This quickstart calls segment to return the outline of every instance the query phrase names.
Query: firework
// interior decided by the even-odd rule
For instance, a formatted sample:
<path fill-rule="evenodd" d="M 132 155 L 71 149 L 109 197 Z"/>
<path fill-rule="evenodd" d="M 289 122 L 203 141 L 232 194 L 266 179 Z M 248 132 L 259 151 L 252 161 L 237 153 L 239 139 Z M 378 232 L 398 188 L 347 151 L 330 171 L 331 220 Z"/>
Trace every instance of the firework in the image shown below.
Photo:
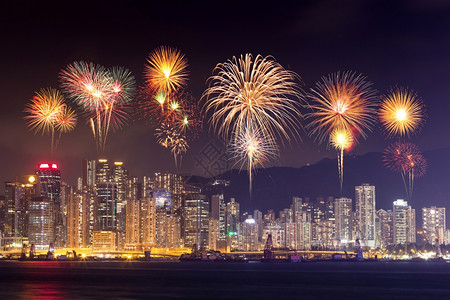
<path fill-rule="evenodd" d="M 426 173 L 427 163 L 420 150 L 415 144 L 409 143 L 396 142 L 385 150 L 383 154 L 383 161 L 386 167 L 401 174 L 408 200 L 412 199 L 414 183 L 414 179 L 422 176 Z"/>
<path fill-rule="evenodd" d="M 51 134 L 51 153 L 53 153 L 54 147 L 54 135 L 56 126 L 60 123 L 60 117 L 64 110 L 64 96 L 56 89 L 49 88 L 47 89 L 42 89 L 32 98 L 30 103 L 25 108 L 24 112 L 29 113 L 29 115 L 25 117 L 28 127 L 36 133 L 41 132 L 42 135 L 49 133 Z"/>
<path fill-rule="evenodd" d="M 237 137 L 245 135 L 246 128 L 257 128 L 266 139 L 276 140 L 276 137 L 283 137 L 290 141 L 289 133 L 295 132 L 299 125 L 298 118 L 302 116 L 298 107 L 305 101 L 302 92 L 297 82 L 299 78 L 297 74 L 283 68 L 273 57 L 257 55 L 254 59 L 250 53 L 217 65 L 212 76 L 208 79 L 209 85 L 203 95 L 206 99 L 204 114 L 212 112 L 209 123 L 226 141 L 230 136 Z"/>
<path fill-rule="evenodd" d="M 67 66 L 66 69 L 62 70 L 60 75 L 62 87 L 72 100 L 76 102 L 83 110 L 91 126 L 96 143 L 98 151 L 104 151 L 107 137 L 111 128 L 117 129 L 126 124 L 130 107 L 129 102 L 133 99 L 135 92 L 135 80 L 130 71 L 120 67 L 115 67 L 109 70 L 101 66 L 81 61 Z"/>
<path fill-rule="evenodd" d="M 161 46 L 149 54 L 148 63 L 145 72 L 145 77 L 149 85 L 159 91 L 163 91 L 166 93 L 170 93 L 179 87 L 184 86 L 187 80 L 188 74 L 186 69 L 188 65 L 184 55 L 179 50 L 168 47 Z"/>
<path fill-rule="evenodd" d="M 160 127 L 156 129 L 155 134 L 158 143 L 165 148 L 168 148 L 174 156 L 175 164 L 178 169 L 178 156 L 184 154 L 187 150 L 189 146 L 184 136 L 175 128 L 169 123 L 162 123 Z"/>
<path fill-rule="evenodd" d="M 424 124 L 424 107 L 422 102 L 414 91 L 409 90 L 405 88 L 395 88 L 390 91 L 388 95 L 382 96 L 382 101 L 379 114 L 381 122 L 388 136 L 389 137 L 394 135 L 405 136 L 410 136 L 419 128 Z"/>
<path fill-rule="evenodd" d="M 310 96 L 312 101 L 310 107 L 313 111 L 307 116 L 313 120 L 307 125 L 311 130 L 311 134 L 316 136 L 320 143 L 330 137 L 330 133 L 336 129 L 341 129 L 352 133 L 356 142 L 356 135 L 360 135 L 365 138 L 366 132 L 371 130 L 371 127 L 375 121 L 376 109 L 377 104 L 375 91 L 371 88 L 372 84 L 366 81 L 366 78 L 353 72 L 345 72 L 341 74 L 339 72 L 322 78 L 322 81 L 317 83 Z"/>
<path fill-rule="evenodd" d="M 338 160 L 338 169 L 340 184 L 340 191 L 342 195 L 343 181 L 344 156 L 344 150 L 351 148 L 354 142 L 353 135 L 348 131 L 344 129 L 334 129 L 330 135 L 330 143 L 335 149 L 339 151 Z"/>
<path fill-rule="evenodd" d="M 265 137 L 258 128 L 247 127 L 245 130 L 239 132 L 238 136 L 232 139 L 229 149 L 231 153 L 231 158 L 235 160 L 236 162 L 241 164 L 240 168 L 242 169 L 245 164 L 249 175 L 249 190 L 251 194 L 252 188 L 253 172 L 257 166 L 263 167 L 265 162 L 272 158 L 278 157 L 279 151 L 278 146 L 270 137 Z"/>

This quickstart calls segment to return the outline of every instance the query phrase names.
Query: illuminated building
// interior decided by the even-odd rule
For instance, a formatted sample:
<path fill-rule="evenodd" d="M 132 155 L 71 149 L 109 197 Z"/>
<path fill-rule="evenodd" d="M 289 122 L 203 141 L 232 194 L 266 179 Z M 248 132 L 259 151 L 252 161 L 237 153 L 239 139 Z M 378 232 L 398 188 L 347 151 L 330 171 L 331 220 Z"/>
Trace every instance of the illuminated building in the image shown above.
<path fill-rule="evenodd" d="M 164 188 L 154 188 L 152 193 L 152 197 L 155 199 L 156 207 L 159 209 L 166 209 L 164 210 L 169 211 L 171 210 L 172 202 L 172 193 L 168 191 Z"/>
<path fill-rule="evenodd" d="M 31 198 L 36 196 L 36 184 L 37 180 L 36 175 L 27 175 L 20 178 L 20 182 L 5 182 L 5 198 L 3 202 L 4 207 L 3 212 L 4 223 L 2 225 L 4 236 L 9 237 L 28 237 L 28 209 Z"/>
<path fill-rule="evenodd" d="M 56 163 L 42 163 L 38 165 L 36 170 L 37 180 L 37 194 L 43 197 L 49 198 L 52 202 L 54 206 L 55 219 L 55 242 L 54 247 L 64 247 L 64 243 L 66 235 L 65 232 L 65 228 L 63 220 L 64 218 L 64 210 L 62 206 L 61 199 L 61 176 L 60 171 Z"/>
<path fill-rule="evenodd" d="M 410 207 L 406 201 L 402 199 L 399 199 L 393 202 L 393 241 L 394 245 L 409 243 L 415 243 L 416 237 L 415 210 Z"/>
<path fill-rule="evenodd" d="M 91 189 L 95 187 L 96 179 L 96 161 L 94 160 L 89 160 L 85 159 L 83 160 L 82 161 L 82 184 L 83 188 L 87 189 Z"/>
<path fill-rule="evenodd" d="M 209 242 L 208 249 L 213 250 L 220 250 L 219 247 L 218 243 L 220 234 L 219 224 L 219 220 L 212 218 L 209 221 L 209 228 L 208 233 L 209 235 L 208 240 Z"/>
<path fill-rule="evenodd" d="M 393 214 L 392 210 L 385 210 L 381 209 L 376 212 L 377 217 L 378 215 L 379 223 L 379 233 L 378 231 L 379 236 L 377 237 L 376 238 L 378 245 L 382 248 L 383 248 L 389 245 L 393 245 L 394 244 L 393 239 Z"/>
<path fill-rule="evenodd" d="M 67 248 L 79 248 L 83 246 L 83 217 L 84 213 L 83 206 L 83 194 L 71 192 L 68 196 L 67 207 L 67 239 Z"/>
<path fill-rule="evenodd" d="M 192 247 L 196 245 L 198 249 L 206 249 L 208 246 L 209 215 L 209 204 L 206 200 L 206 196 L 198 193 L 187 193 L 186 196 L 184 206 L 184 247 Z"/>
<path fill-rule="evenodd" d="M 95 167 L 95 182 L 96 184 L 100 182 L 107 182 L 112 181 L 113 176 L 111 167 L 107 159 L 100 159 L 96 162 Z"/>
<path fill-rule="evenodd" d="M 92 250 L 95 252 L 106 252 L 115 251 L 116 249 L 115 242 L 116 244 L 116 235 L 114 231 L 94 231 L 93 233 Z"/>
<path fill-rule="evenodd" d="M 258 241 L 261 245 L 262 242 L 263 228 L 263 215 L 261 211 L 259 210 L 254 210 L 253 216 L 255 220 L 258 225 Z"/>
<path fill-rule="evenodd" d="M 145 197 L 140 199 L 140 228 L 141 242 L 144 248 L 149 248 L 156 245 L 156 206 L 155 199 L 151 197 Z"/>
<path fill-rule="evenodd" d="M 126 206 L 126 236 L 125 245 L 126 249 L 135 249 L 137 244 L 139 244 L 141 239 L 140 236 L 140 201 L 135 199 L 128 199 Z"/>
<path fill-rule="evenodd" d="M 428 242 L 433 245 L 440 245 L 444 244 L 445 240 L 446 221 L 445 208 L 440 208 L 433 206 L 429 208 L 422 208 L 422 223 L 423 221 L 422 229 L 425 237 Z"/>
<path fill-rule="evenodd" d="M 142 197 L 151 197 L 151 193 L 152 191 L 155 187 L 155 181 L 153 177 L 149 176 L 145 176 L 143 177 L 142 186 Z"/>
<path fill-rule="evenodd" d="M 223 240 L 225 240 L 226 236 L 225 212 L 225 206 L 224 195 L 222 194 L 211 195 L 211 201 L 210 205 L 211 209 L 211 219 L 213 219 L 218 220 L 219 224 L 219 234 L 218 239 Z"/>
<path fill-rule="evenodd" d="M 244 245 L 243 250 L 248 251 L 255 251 L 259 250 L 258 235 L 258 225 L 251 215 L 248 215 L 247 219 L 244 221 L 242 225 L 243 229 L 242 235 L 244 243 L 242 244 Z"/>
<path fill-rule="evenodd" d="M 352 199 L 348 198 L 336 198 L 334 204 L 335 204 L 335 208 L 334 212 L 335 216 L 335 237 L 336 241 L 342 245 L 344 245 L 352 240 Z"/>
<path fill-rule="evenodd" d="M 55 216 L 54 210 L 55 206 L 53 200 L 45 197 L 35 197 L 31 199 L 29 206 L 29 216 L 28 233 L 29 245 L 33 244 L 37 250 L 45 250 L 49 249 L 50 244 L 55 242 Z"/>
<path fill-rule="evenodd" d="M 356 238 L 359 238 L 362 246 L 375 247 L 375 211 L 376 213 L 375 204 L 375 187 L 368 184 L 363 184 L 360 186 L 355 186 L 355 203 L 356 207 L 355 211 L 356 231 Z"/>
<path fill-rule="evenodd" d="M 116 231 L 117 227 L 117 187 L 116 183 L 112 182 L 98 182 L 96 190 L 96 216 L 95 231 Z"/>

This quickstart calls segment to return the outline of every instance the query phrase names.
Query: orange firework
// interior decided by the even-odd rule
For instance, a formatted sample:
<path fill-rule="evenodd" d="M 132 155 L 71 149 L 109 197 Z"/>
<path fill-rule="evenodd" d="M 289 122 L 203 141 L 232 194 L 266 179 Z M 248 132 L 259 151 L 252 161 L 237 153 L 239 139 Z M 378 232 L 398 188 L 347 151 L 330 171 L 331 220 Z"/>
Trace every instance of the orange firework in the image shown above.
<path fill-rule="evenodd" d="M 354 141 L 357 142 L 355 133 L 365 138 L 366 132 L 370 130 L 375 120 L 376 107 L 377 103 L 376 98 L 376 92 L 371 88 L 372 84 L 367 82 L 366 78 L 353 72 L 345 72 L 341 74 L 339 72 L 322 78 L 322 82 L 317 83 L 310 96 L 312 101 L 310 107 L 314 111 L 307 116 L 313 119 L 308 125 L 311 130 L 311 135 L 316 135 L 317 139 L 321 142 L 330 137 L 330 133 L 335 129 L 341 129 L 350 132 L 354 135 Z"/>
<path fill-rule="evenodd" d="M 419 128 L 424 124 L 424 106 L 422 102 L 414 91 L 403 88 L 395 88 L 390 90 L 389 94 L 382 96 L 382 102 L 379 113 L 381 122 L 388 136 L 388 137 L 396 135 L 403 136 L 411 136 Z"/>
<path fill-rule="evenodd" d="M 184 55 L 178 50 L 173 48 L 161 46 L 149 54 L 148 65 L 146 66 L 145 77 L 150 85 L 156 89 L 168 93 L 170 93 L 179 87 L 184 86 L 187 80 L 188 74 L 186 69 L 188 65 Z"/>
<path fill-rule="evenodd" d="M 335 129 L 331 132 L 329 140 L 331 144 L 335 149 L 339 151 L 338 160 L 338 168 L 340 184 L 340 191 L 342 195 L 343 180 L 344 154 L 344 150 L 351 148 L 354 142 L 353 134 L 347 130 L 343 129 Z"/>

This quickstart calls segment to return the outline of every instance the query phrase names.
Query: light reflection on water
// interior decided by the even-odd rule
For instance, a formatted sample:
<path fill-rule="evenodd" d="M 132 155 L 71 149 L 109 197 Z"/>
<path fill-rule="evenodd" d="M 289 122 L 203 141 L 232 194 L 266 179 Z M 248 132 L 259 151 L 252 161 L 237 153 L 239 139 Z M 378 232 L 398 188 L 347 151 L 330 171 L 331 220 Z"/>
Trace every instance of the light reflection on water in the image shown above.
<path fill-rule="evenodd" d="M 75 298 L 92 299 L 134 299 L 139 298 L 154 299 L 177 298 L 200 299 L 299 299 L 299 294 L 304 299 L 348 299 L 358 297 L 362 299 L 428 299 L 432 297 L 450 298 L 450 264 L 442 263 L 355 263 L 344 262 L 285 264 L 281 263 L 267 264 L 224 263 L 136 262 L 34 262 L 0 261 L 0 299 L 71 299 Z"/>

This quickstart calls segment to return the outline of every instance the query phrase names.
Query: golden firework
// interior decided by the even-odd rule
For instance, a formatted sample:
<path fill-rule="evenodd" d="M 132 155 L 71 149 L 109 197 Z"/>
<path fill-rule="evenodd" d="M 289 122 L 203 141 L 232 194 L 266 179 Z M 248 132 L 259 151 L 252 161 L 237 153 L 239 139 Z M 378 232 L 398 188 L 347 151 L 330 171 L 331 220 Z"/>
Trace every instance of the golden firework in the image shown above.
<path fill-rule="evenodd" d="M 148 65 L 146 66 L 145 77 L 150 85 L 157 89 L 166 93 L 170 93 L 186 83 L 188 75 L 187 68 L 188 64 L 184 55 L 178 50 L 173 48 L 161 46 L 150 53 L 148 60 Z"/>
<path fill-rule="evenodd" d="M 206 98 L 204 114 L 213 111 L 209 121 L 212 127 L 227 140 L 231 136 L 237 137 L 243 135 L 246 128 L 258 128 L 264 137 L 274 140 L 279 136 L 290 139 L 289 132 L 297 133 L 296 129 L 299 127 L 299 120 L 302 116 L 298 108 L 304 101 L 303 94 L 297 82 L 299 76 L 293 72 L 285 69 L 271 56 L 264 57 L 258 54 L 254 59 L 250 53 L 217 65 L 212 76 L 208 80 L 209 86 L 202 96 Z"/>
<path fill-rule="evenodd" d="M 344 129 L 337 129 L 333 130 L 330 136 L 330 142 L 333 147 L 338 150 L 345 150 L 349 148 L 353 145 L 354 139 L 352 133 Z"/>
<path fill-rule="evenodd" d="M 422 102 L 414 91 L 403 88 L 394 88 L 386 95 L 382 96 L 382 101 L 379 114 L 381 122 L 388 136 L 388 137 L 396 135 L 403 136 L 410 136 L 419 128 L 424 124 L 424 107 Z"/>
<path fill-rule="evenodd" d="M 341 74 L 339 72 L 322 78 L 322 82 L 317 83 L 310 96 L 312 101 L 310 107 L 312 112 L 307 116 L 313 120 L 307 125 L 311 130 L 311 135 L 316 135 L 317 139 L 321 142 L 330 137 L 331 132 L 336 129 L 341 129 L 351 133 L 360 135 L 365 138 L 367 133 L 375 121 L 376 106 L 377 104 L 375 91 L 371 87 L 371 83 L 366 82 L 366 78 L 353 72 L 345 72 Z M 353 140 L 357 142 L 355 135 Z"/>

